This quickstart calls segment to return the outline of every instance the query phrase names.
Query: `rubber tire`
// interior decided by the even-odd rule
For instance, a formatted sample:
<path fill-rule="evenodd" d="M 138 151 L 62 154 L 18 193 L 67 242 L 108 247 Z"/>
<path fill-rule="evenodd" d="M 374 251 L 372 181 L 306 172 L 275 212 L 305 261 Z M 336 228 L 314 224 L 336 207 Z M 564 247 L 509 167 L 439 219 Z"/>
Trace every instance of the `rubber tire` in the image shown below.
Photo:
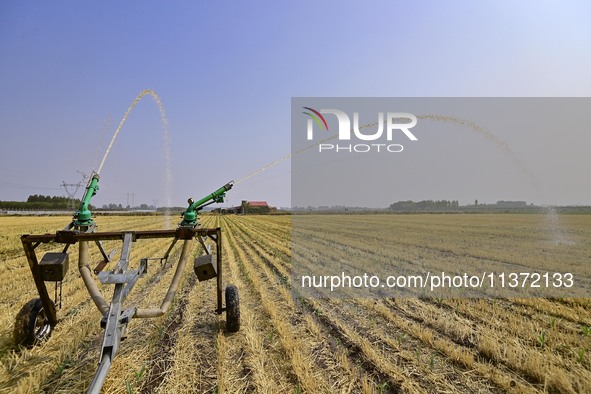
<path fill-rule="evenodd" d="M 35 298 L 26 303 L 17 314 L 13 334 L 13 339 L 16 344 L 30 348 L 48 339 L 53 329 L 49 323 L 43 310 L 43 306 L 40 298 Z"/>
<path fill-rule="evenodd" d="M 233 285 L 228 285 L 225 290 L 226 312 L 226 327 L 227 331 L 232 332 L 237 332 L 240 327 L 240 319 L 239 298 L 238 291 L 237 287 Z"/>

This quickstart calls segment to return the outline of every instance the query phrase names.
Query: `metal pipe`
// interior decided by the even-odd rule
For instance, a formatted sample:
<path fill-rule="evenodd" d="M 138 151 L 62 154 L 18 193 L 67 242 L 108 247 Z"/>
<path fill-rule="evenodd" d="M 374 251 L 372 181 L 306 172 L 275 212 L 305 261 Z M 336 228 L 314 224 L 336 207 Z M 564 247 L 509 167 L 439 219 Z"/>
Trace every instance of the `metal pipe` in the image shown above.
<path fill-rule="evenodd" d="M 92 299 L 103 316 L 109 309 L 109 307 L 92 276 L 90 268 L 88 264 L 89 258 L 88 250 L 89 246 L 87 241 L 81 241 L 79 244 L 79 257 L 78 268 L 85 285 Z"/>
<path fill-rule="evenodd" d="M 88 390 L 86 394 L 100 394 L 103 385 L 106 379 L 106 377 L 111 365 L 111 358 L 109 354 L 105 354 L 99 365 L 98 369 Z"/>
<path fill-rule="evenodd" d="M 170 306 L 177 291 L 189 256 L 190 256 L 193 245 L 193 239 L 189 240 L 184 240 L 183 246 L 177 267 L 170 286 L 160 307 L 161 308 L 155 308 L 137 309 L 134 317 L 141 318 L 149 318 L 158 317 L 164 315 Z"/>

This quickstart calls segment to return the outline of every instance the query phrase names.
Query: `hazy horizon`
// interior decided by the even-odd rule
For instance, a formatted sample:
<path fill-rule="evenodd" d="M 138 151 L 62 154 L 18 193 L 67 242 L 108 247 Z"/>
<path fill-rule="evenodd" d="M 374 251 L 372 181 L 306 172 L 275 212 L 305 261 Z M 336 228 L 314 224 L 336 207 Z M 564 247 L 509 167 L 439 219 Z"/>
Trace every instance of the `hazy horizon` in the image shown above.
<path fill-rule="evenodd" d="M 292 97 L 587 97 L 591 91 L 591 52 L 585 50 L 591 43 L 587 17 L 591 4 L 578 1 L 560 2 L 428 2 L 412 3 L 379 1 L 368 4 L 352 2 L 229 4 L 181 1 L 172 5 L 154 1 L 138 3 L 117 2 L 53 3 L 33 1 L 0 3 L 0 53 L 2 60 L 0 107 L 0 200 L 23 200 L 32 194 L 66 195 L 60 183 L 76 184 L 98 167 L 114 131 L 138 92 L 153 88 L 162 101 L 168 121 L 170 158 L 166 154 L 159 108 L 150 97 L 144 97 L 131 112 L 101 173 L 100 189 L 91 202 L 97 206 L 110 203 L 126 205 L 128 194 L 135 194 L 135 204 L 162 205 L 170 198 L 173 206 L 184 206 L 187 198 L 205 196 L 231 180 L 240 179 L 290 153 L 290 103 Z M 526 198 L 534 203 L 591 204 L 591 190 L 587 178 L 589 134 L 578 136 L 557 126 L 556 135 L 540 138 L 491 130 L 510 144 L 527 165 L 540 170 L 535 175 L 552 186 L 541 200 Z M 265 200 L 275 207 L 291 206 L 291 162 L 286 159 L 234 187 L 223 206 L 235 206 L 242 200 Z M 391 200 L 454 199 L 464 203 L 478 199 L 520 199 L 528 193 L 490 194 L 485 187 L 468 191 L 468 185 L 458 184 L 457 191 L 432 189 L 415 181 L 396 191 Z M 497 151 L 477 148 L 471 155 L 484 154 L 510 172 Z M 427 175 L 428 158 L 408 164 Z M 549 144 L 556 144 L 555 156 L 548 158 Z M 437 138 L 420 137 L 423 146 Z M 470 149 L 481 141 L 461 142 Z M 576 165 L 573 173 L 556 171 Z M 344 29 L 343 20 L 355 27 Z M 462 157 L 452 154 L 450 163 Z"/>

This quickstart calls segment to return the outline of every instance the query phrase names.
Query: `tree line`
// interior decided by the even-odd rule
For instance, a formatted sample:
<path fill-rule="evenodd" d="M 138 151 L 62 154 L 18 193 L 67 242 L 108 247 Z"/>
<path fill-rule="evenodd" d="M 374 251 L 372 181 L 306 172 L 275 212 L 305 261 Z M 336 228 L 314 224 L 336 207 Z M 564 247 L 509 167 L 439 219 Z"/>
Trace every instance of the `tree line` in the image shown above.
<path fill-rule="evenodd" d="M 473 205 L 471 204 L 460 206 L 458 200 L 425 200 L 416 202 L 408 200 L 406 201 L 399 201 L 389 205 L 388 209 L 392 211 L 403 211 L 407 212 L 422 211 L 441 211 L 476 212 L 499 212 L 497 211 L 525 212 L 536 211 L 538 208 L 531 203 L 529 204 L 525 201 L 500 200 L 495 203 L 481 203 L 476 199 Z"/>
<path fill-rule="evenodd" d="M 30 195 L 25 202 L 21 201 L 0 201 L 0 209 L 13 209 L 20 210 L 18 209 L 49 210 L 69 210 L 80 205 L 81 201 L 80 199 L 71 199 L 61 196 L 49 196 L 34 194 L 36 195 Z"/>
<path fill-rule="evenodd" d="M 399 201 L 392 204 L 389 207 L 390 210 L 399 211 L 431 210 L 446 210 L 458 208 L 459 204 L 458 200 L 454 200 L 450 201 L 446 200 L 425 200 L 417 202 L 408 200 L 406 201 Z"/>

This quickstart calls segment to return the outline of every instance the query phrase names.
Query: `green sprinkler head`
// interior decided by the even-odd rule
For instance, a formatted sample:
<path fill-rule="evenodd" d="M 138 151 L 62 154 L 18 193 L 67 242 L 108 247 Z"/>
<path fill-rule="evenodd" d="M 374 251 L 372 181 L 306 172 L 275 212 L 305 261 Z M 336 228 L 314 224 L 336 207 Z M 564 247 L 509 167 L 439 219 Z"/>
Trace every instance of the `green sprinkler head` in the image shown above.
<path fill-rule="evenodd" d="M 99 175 L 95 173 L 91 178 L 86 190 L 84 197 L 78 210 L 74 215 L 74 226 L 89 226 L 93 224 L 92 214 L 89 208 L 91 199 L 96 193 L 99 189 L 98 183 L 99 179 Z"/>
<path fill-rule="evenodd" d="M 233 180 L 224 185 L 212 193 L 208 195 L 197 201 L 195 201 L 191 198 L 188 199 L 188 203 L 189 205 L 186 211 L 182 215 L 183 219 L 179 225 L 182 226 L 190 226 L 192 227 L 198 225 L 197 212 L 206 206 L 215 203 L 219 203 L 224 202 L 225 192 L 229 190 L 233 187 Z"/>

